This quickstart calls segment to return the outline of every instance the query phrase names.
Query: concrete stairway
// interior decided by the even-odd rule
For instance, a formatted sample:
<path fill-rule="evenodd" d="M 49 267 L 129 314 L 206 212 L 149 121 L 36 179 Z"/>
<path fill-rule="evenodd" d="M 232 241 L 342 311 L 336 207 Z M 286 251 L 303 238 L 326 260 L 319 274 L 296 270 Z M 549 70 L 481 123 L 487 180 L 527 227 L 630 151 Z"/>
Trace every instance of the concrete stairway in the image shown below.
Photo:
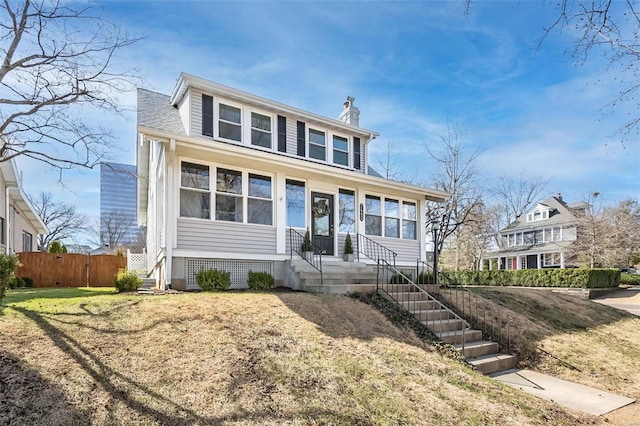
<path fill-rule="evenodd" d="M 372 293 L 376 291 L 376 285 L 377 273 L 375 267 L 356 262 L 346 262 L 335 259 L 328 260 L 323 259 L 322 271 L 322 281 L 320 276 L 320 272 L 315 269 L 304 260 L 295 258 L 285 263 L 288 271 L 285 280 L 285 286 L 298 290 L 316 293 L 346 294 L 351 292 Z"/>
<path fill-rule="evenodd" d="M 462 352 L 468 362 L 484 374 L 488 374 L 513 368 L 516 362 L 516 357 L 512 355 L 500 354 L 498 343 L 482 340 L 482 331 L 467 328 L 465 323 L 448 310 L 444 309 L 435 301 L 427 299 L 423 292 L 412 291 L 412 285 L 397 285 L 400 287 L 394 295 L 397 302 L 411 313 L 423 324 L 444 342 L 451 344 L 458 350 Z"/>
<path fill-rule="evenodd" d="M 156 285 L 156 281 L 155 278 L 144 278 L 143 276 L 142 281 L 142 286 L 138 289 L 138 293 L 143 294 L 153 294 L 154 292 L 153 288 L 154 289 Z"/>

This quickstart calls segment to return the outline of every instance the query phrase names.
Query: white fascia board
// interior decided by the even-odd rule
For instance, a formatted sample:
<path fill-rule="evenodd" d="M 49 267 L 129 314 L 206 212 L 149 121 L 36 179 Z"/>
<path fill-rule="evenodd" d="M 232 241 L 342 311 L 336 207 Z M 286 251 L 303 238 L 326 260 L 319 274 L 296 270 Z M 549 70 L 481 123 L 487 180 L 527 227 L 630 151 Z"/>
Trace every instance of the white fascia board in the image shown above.
<path fill-rule="evenodd" d="M 47 235 L 49 232 L 49 230 L 43 221 L 37 213 L 34 207 L 24 193 L 22 188 L 18 188 L 18 191 L 13 193 L 12 197 L 14 201 L 20 210 L 25 216 L 37 232 L 38 234 Z"/>
<path fill-rule="evenodd" d="M 335 127 L 347 132 L 353 132 L 370 139 L 374 139 L 378 137 L 379 133 L 366 129 L 348 124 L 341 121 L 290 106 L 255 95 L 184 73 L 181 74 L 170 98 L 170 102 L 173 106 L 177 105 L 188 89 L 190 87 L 198 88 L 207 93 L 212 93 L 228 99 L 251 104 L 264 108 L 271 109 L 277 112 L 292 115 L 324 125 Z"/>
<path fill-rule="evenodd" d="M 138 131 L 150 139 L 157 140 L 167 143 L 172 139 L 176 139 L 176 145 L 193 149 L 200 149 L 210 152 L 246 159 L 254 156 L 257 160 L 277 166 L 285 166 L 304 171 L 340 177 L 353 182 L 372 185 L 388 189 L 405 191 L 424 195 L 426 200 L 441 202 L 451 195 L 442 191 L 426 188 L 414 185 L 385 179 L 354 171 L 301 159 L 296 156 L 255 150 L 244 146 L 239 146 L 222 142 L 201 139 L 194 137 L 182 136 L 138 126 Z"/>

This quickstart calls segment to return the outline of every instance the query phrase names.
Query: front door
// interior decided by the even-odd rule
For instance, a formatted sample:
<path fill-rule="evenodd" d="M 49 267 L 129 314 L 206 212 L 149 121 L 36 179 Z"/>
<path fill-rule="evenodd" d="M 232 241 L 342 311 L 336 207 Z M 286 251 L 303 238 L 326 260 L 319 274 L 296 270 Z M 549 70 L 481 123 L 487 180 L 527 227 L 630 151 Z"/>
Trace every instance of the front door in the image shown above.
<path fill-rule="evenodd" d="M 527 269 L 537 269 L 538 265 L 537 264 L 537 255 L 527 255 Z"/>
<path fill-rule="evenodd" d="M 311 211 L 312 217 L 312 239 L 314 244 L 319 247 L 322 254 L 330 255 L 334 255 L 334 236 L 333 213 L 333 195 L 312 192 L 312 207 Z"/>

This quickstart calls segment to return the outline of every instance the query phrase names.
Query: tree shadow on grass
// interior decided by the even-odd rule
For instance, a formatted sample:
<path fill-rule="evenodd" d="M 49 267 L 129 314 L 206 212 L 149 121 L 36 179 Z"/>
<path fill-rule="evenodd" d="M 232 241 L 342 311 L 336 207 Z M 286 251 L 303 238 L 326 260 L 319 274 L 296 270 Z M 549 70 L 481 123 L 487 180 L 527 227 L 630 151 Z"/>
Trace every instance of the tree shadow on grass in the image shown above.
<path fill-rule="evenodd" d="M 65 393 L 62 389 L 40 375 L 38 371 L 23 365 L 18 358 L 5 351 L 0 350 L 0 424 L 21 425 L 61 425 L 86 424 L 89 416 L 87 412 L 76 407 L 68 401 Z"/>
<path fill-rule="evenodd" d="M 50 338 L 54 345 L 68 356 L 69 362 L 75 362 L 95 383 L 115 401 L 122 403 L 134 416 L 131 422 L 152 423 L 166 425 L 219 425 L 237 421 L 247 421 L 257 424 L 265 422 L 283 422 L 304 419 L 311 421 L 317 418 L 340 419 L 339 423 L 350 423 L 339 411 L 327 410 L 303 410 L 282 414 L 274 407 L 269 406 L 251 410 L 240 408 L 233 412 L 220 416 L 211 416 L 203 415 L 191 409 L 187 405 L 174 402 L 170 396 L 164 395 L 107 365 L 94 353 L 75 339 L 70 334 L 55 326 L 52 320 L 37 312 L 16 306 L 12 308 L 29 318 Z M 52 406 L 50 410 L 34 410 L 26 423 L 15 422 L 10 424 L 48 425 L 53 424 L 87 424 L 92 422 L 92 410 L 81 411 L 65 400 L 64 391 L 57 388 L 55 384 L 41 379 L 41 389 L 35 388 L 36 393 L 46 396 Z M 5 424 L 2 416 L 16 415 L 10 406 L 4 407 L 2 398 L 8 391 L 0 394 L 0 424 Z M 8 397 L 12 399 L 20 399 L 23 394 L 32 392 L 32 388 L 14 390 Z M 127 419 L 113 417 L 107 420 L 108 423 L 127 423 Z M 38 372 L 24 369 L 24 377 L 39 377 Z M 0 373 L 0 389 L 4 389 L 5 377 Z M 12 358 L 12 363 L 19 366 L 19 360 Z M 152 407 L 152 403 L 164 406 L 160 408 Z M 0 371 L 11 371 L 11 367 L 7 370 L 2 367 Z M 4 361 L 0 351 L 0 363 Z M 57 418 L 63 419 L 56 423 Z"/>

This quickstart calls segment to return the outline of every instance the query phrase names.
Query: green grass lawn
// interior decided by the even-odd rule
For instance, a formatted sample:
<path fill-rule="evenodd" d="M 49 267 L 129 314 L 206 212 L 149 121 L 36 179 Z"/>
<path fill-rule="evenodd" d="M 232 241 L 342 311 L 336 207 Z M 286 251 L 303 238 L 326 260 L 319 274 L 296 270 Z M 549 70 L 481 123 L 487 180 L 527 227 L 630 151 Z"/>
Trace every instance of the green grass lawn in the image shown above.
<path fill-rule="evenodd" d="M 58 425 L 75 424 L 179 424 L 202 425 L 208 424 L 305 425 L 313 424 L 412 425 L 598 424 L 594 417 L 568 412 L 552 403 L 521 394 L 474 372 L 460 363 L 438 354 L 429 343 L 418 339 L 412 331 L 395 327 L 379 312 L 352 298 L 300 293 L 234 292 L 149 296 L 113 294 L 113 289 L 81 289 L 11 290 L 5 299 L 0 323 L 0 424 Z"/>

